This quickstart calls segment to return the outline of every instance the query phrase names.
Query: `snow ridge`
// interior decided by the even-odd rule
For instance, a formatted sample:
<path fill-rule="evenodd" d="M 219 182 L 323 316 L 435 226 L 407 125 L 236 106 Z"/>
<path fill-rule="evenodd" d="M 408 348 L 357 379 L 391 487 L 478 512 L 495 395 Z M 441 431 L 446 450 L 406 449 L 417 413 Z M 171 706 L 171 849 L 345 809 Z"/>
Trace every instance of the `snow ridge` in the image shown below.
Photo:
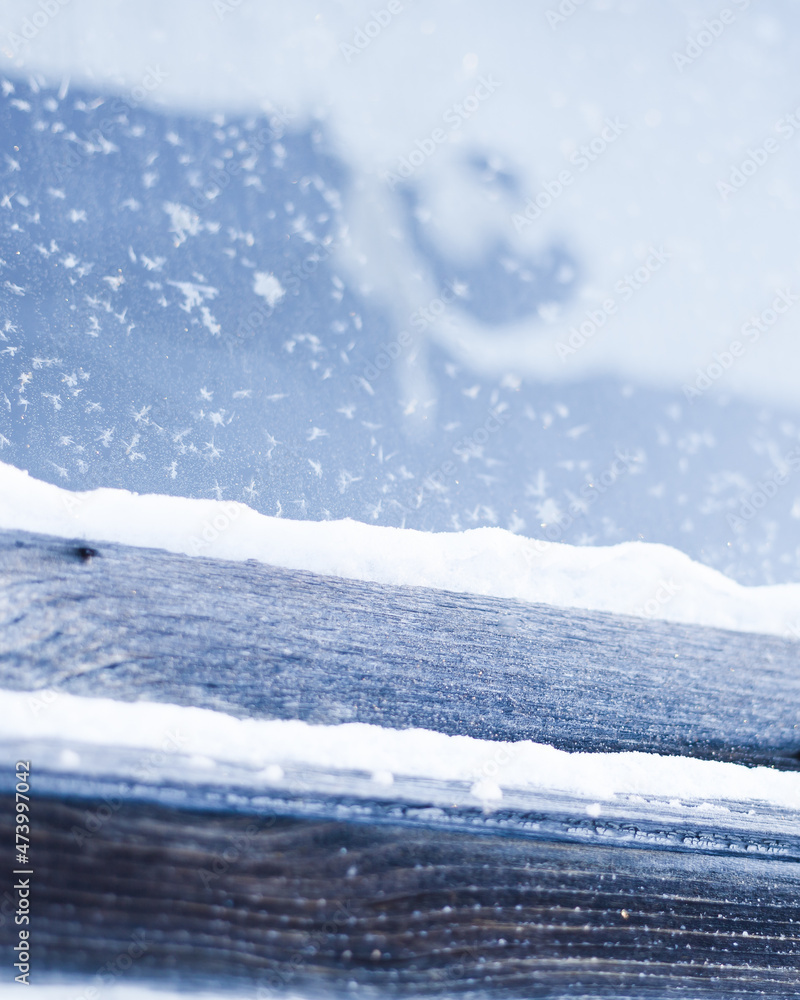
<path fill-rule="evenodd" d="M 35 479 L 12 465 L 0 463 L 0 528 L 163 549 L 187 555 L 239 560 L 254 559 L 272 565 L 350 579 L 396 585 L 410 585 L 650 618 L 800 639 L 800 584 L 747 587 L 665 545 L 634 542 L 605 547 L 582 547 L 525 538 L 499 528 L 480 528 L 462 532 L 438 533 L 370 525 L 348 519 L 328 522 L 296 521 L 262 515 L 241 503 L 132 493 L 124 490 L 104 488 L 84 493 L 72 492 Z"/>
<path fill-rule="evenodd" d="M 789 810 L 800 809 L 800 774 L 768 768 L 638 752 L 572 753 L 527 740 L 517 742 L 495 741 L 418 729 L 395 730 L 368 724 L 313 725 L 299 720 L 239 719 L 214 710 L 152 702 L 131 703 L 70 695 L 54 690 L 21 692 L 2 691 L 4 714 L 9 721 L 2 737 L 9 749 L 22 741 L 55 740 L 63 747 L 58 766 L 68 773 L 80 767 L 80 747 L 139 749 L 141 773 L 155 777 L 157 760 L 186 758 L 194 765 L 185 772 L 185 781 L 212 782 L 216 768 L 229 763 L 248 768 L 253 787 L 284 787 L 284 768 L 317 769 L 333 774 L 351 770 L 371 772 L 376 789 L 389 788 L 397 778 L 422 778 L 438 782 L 468 782 L 472 797 L 488 805 L 502 801 L 505 790 L 528 793 L 565 793 L 592 803 L 613 802 L 620 796 L 658 797 L 727 808 L 733 803 L 752 802 Z"/>

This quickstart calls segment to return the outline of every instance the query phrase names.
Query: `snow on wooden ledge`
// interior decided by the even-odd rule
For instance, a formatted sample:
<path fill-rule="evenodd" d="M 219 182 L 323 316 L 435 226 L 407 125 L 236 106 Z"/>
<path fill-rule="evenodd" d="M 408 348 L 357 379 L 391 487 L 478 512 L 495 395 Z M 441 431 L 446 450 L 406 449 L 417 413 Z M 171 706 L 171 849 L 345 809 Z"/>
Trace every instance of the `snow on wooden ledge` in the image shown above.
<path fill-rule="evenodd" d="M 582 547 L 521 537 L 501 528 L 480 528 L 461 532 L 439 533 L 371 525 L 348 519 L 322 522 L 290 520 L 263 515 L 238 502 L 141 495 L 107 487 L 84 493 L 72 492 L 35 479 L 12 465 L 0 463 L 0 528 L 158 548 L 177 553 L 235 560 L 255 559 L 268 564 L 349 579 L 397 585 L 409 585 L 729 629 L 800 638 L 800 583 L 749 588 L 665 545 L 633 542 L 604 547 Z"/>

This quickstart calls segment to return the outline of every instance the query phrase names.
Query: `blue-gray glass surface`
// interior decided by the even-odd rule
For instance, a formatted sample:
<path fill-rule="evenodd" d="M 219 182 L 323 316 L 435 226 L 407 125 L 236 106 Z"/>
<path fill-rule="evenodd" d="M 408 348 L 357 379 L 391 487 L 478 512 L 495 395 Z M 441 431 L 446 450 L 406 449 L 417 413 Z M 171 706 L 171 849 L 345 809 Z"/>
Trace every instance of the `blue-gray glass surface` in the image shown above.
<path fill-rule="evenodd" d="M 750 296 L 754 323 L 723 324 L 682 377 L 655 378 L 626 364 L 573 367 L 636 306 L 644 357 L 651 329 L 656 347 L 666 299 L 644 297 L 661 281 L 671 301 L 685 289 L 674 265 L 701 272 L 707 300 L 735 297 L 702 260 L 706 249 L 651 225 L 604 284 L 603 247 L 563 222 L 548 230 L 542 220 L 577 194 L 589 169 L 618 171 L 585 193 L 587 214 L 607 215 L 609 256 L 616 254 L 613 213 L 636 218 L 638 196 L 625 194 L 626 179 L 646 169 L 622 147 L 637 133 L 648 143 L 685 96 L 712 117 L 719 96 L 681 56 L 691 41 L 691 17 L 655 60 L 651 34 L 643 56 L 643 88 L 664 96 L 643 95 L 638 111 L 602 105 L 595 127 L 548 164 L 526 163 L 468 128 L 514 85 L 514 68 L 522 59 L 519 39 L 509 39 L 509 66 L 479 67 L 453 91 L 462 98 L 433 107 L 413 142 L 369 172 L 344 151 L 330 111 L 301 115 L 264 91 L 261 110 L 183 108 L 153 101 L 169 71 L 149 65 L 133 89 L 61 78 L 20 63 L 22 48 L 5 60 L 0 109 L 0 458 L 71 490 L 106 487 L 243 501 L 265 514 L 314 519 L 349 517 L 373 523 L 443 531 L 495 525 L 530 536 L 590 546 L 640 539 L 668 544 L 748 584 L 796 580 L 800 571 L 800 419 L 786 387 L 794 359 L 775 372 L 775 395 L 731 381 L 778 328 L 795 343 L 796 257 L 779 266 L 764 252 L 761 296 Z M 709 221 L 745 239 L 750 225 L 729 215 L 749 194 L 737 188 L 737 164 L 772 156 L 788 170 L 797 152 L 770 110 L 761 110 L 763 132 L 748 130 L 708 172 L 692 121 L 683 141 L 676 125 L 670 143 L 685 141 L 685 161 L 708 175 Z M 596 4 L 561 23 L 537 12 L 535 45 L 560 45 L 568 63 L 603 6 Z M 447 231 L 453 208 L 437 184 L 489 206 L 468 253 L 459 253 Z M 771 85 L 766 56 L 784 4 L 773 3 L 773 22 L 754 20 L 761 63 L 748 69 L 766 108 Z M 766 246 L 781 214 L 792 220 L 795 195 L 780 188 L 782 175 L 750 180 L 768 187 L 775 208 L 755 229 Z M 339 40 L 336 72 L 359 72 L 358 59 L 379 61 L 383 35 L 352 55 L 360 21 Z M 680 202 L 682 177 L 659 176 L 657 162 L 643 184 L 652 201 Z M 206 16 L 243 38 L 246 8 L 209 6 Z M 640 5 L 604 5 L 635 35 L 649 15 Z M 581 104 L 581 90 L 554 99 L 545 78 L 530 100 Z M 408 9 L 424 42 L 443 30 Z M 544 343 L 550 360 L 538 367 L 524 352 Z M 729 46 L 744 45 L 746 26 L 730 23 Z M 706 314 L 686 302 L 687 324 Z M 512 34 L 516 6 L 502 13 Z M 732 59 L 719 48 L 702 59 Z M 736 18 L 756 17 L 740 2 Z M 591 91 L 591 66 L 580 86 Z M 485 364 L 494 349 L 503 362 Z"/>

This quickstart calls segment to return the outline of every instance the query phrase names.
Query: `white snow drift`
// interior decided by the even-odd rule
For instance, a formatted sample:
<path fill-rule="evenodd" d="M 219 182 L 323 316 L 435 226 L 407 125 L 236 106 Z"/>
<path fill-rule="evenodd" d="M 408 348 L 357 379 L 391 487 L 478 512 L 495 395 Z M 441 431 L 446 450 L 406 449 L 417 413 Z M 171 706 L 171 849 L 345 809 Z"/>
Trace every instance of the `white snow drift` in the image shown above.
<path fill-rule="evenodd" d="M 502 800 L 504 789 L 540 793 L 567 793 L 595 804 L 627 794 L 720 805 L 729 802 L 761 802 L 783 809 L 800 809 L 800 774 L 683 757 L 672 757 L 636 752 L 612 753 L 570 753 L 530 741 L 506 742 L 447 735 L 423 729 L 392 730 L 359 722 L 325 727 L 294 720 L 239 719 L 206 709 L 148 702 L 127 703 L 48 692 L 3 692 L 4 740 L 16 746 L 15 741 L 57 738 L 62 745 L 61 764 L 68 772 L 80 767 L 80 745 L 142 749 L 144 764 L 155 763 L 155 755 L 185 754 L 202 765 L 197 772 L 205 783 L 218 764 L 232 763 L 253 769 L 252 787 L 283 785 L 283 766 L 289 764 L 331 772 L 370 771 L 377 786 L 390 786 L 395 776 L 423 778 L 440 782 L 469 781 L 474 797 L 488 804 Z"/>
<path fill-rule="evenodd" d="M 15 467 L 0 462 L 0 527 L 156 548 L 189 555 L 242 560 L 252 558 L 273 565 L 351 579 L 432 588 L 800 638 L 800 584 L 747 587 L 665 545 L 633 542 L 607 547 L 582 547 L 526 539 L 499 528 L 482 528 L 456 533 L 436 533 L 368 525 L 350 520 L 323 522 L 295 521 L 262 515 L 241 503 L 137 494 L 113 488 L 77 494 L 35 479 Z"/>

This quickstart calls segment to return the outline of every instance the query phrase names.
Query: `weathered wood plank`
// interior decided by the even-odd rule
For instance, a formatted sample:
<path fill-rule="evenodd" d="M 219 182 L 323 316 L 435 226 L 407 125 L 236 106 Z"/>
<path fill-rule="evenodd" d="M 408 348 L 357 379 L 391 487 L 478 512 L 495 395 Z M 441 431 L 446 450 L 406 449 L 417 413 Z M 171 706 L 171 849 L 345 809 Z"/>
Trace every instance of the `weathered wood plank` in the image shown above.
<path fill-rule="evenodd" d="M 122 964 L 122 976 L 187 986 L 239 987 L 263 998 L 291 990 L 352 996 L 354 985 L 371 996 L 469 994 L 483 997 L 690 998 L 800 997 L 800 862 L 722 856 L 712 851 L 659 850 L 514 837 L 494 837 L 392 825 L 191 812 L 128 802 L 103 814 L 104 802 L 37 798 L 33 836 L 33 958 L 36 982 L 50 970 L 87 974 Z M 0 798 L 0 864 L 11 867 L 10 799 Z M 8 960 L 15 930 L 8 920 L 0 929 L 0 955 Z M 104 816 L 87 839 L 85 815 Z"/>
<path fill-rule="evenodd" d="M 396 728 L 419 726 L 447 733 L 506 740 L 530 739 L 570 750 L 644 750 L 794 768 L 800 767 L 800 645 L 797 641 L 409 587 L 393 587 L 325 577 L 258 564 L 184 557 L 159 551 L 4 531 L 0 533 L 0 688 L 54 687 L 74 694 L 173 702 L 211 708 L 242 716 L 301 719 L 314 723 L 366 722 Z"/>

